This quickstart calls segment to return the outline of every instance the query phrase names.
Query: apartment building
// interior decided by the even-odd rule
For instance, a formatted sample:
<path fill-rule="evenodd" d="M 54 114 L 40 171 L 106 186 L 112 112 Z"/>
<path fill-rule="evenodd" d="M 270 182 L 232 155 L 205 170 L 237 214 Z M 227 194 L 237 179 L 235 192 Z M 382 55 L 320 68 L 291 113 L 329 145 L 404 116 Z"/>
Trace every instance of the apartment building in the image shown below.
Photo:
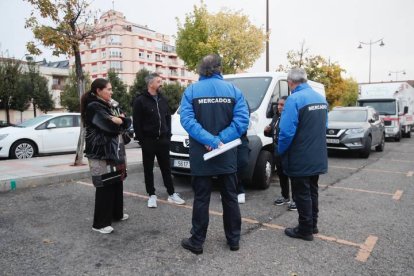
<path fill-rule="evenodd" d="M 125 17 L 121 12 L 110 10 L 103 14 L 100 19 L 95 21 L 94 29 L 98 31 L 94 38 L 81 45 L 80 49 L 82 64 L 84 71 L 89 73 L 92 79 L 100 78 L 101 77 L 106 78 L 108 69 L 113 69 L 117 71 L 122 81 L 130 87 L 133 83 L 137 72 L 144 68 L 152 72 L 158 72 L 166 82 L 178 82 L 185 86 L 193 82 L 198 78 L 195 74 L 186 70 L 184 63 L 181 59 L 179 59 L 168 35 L 161 34 L 145 26 L 140 25 L 127 21 Z M 74 58 L 72 58 L 70 63 L 74 64 Z"/>

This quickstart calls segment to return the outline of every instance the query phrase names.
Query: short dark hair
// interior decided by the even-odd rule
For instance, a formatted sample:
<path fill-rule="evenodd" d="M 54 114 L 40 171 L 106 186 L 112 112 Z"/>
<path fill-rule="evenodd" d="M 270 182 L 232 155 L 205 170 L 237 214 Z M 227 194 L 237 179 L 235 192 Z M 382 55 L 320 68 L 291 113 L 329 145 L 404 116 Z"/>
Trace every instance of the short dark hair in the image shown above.
<path fill-rule="evenodd" d="M 200 75 L 207 76 L 211 76 L 214 74 L 220 74 L 221 72 L 221 58 L 219 55 L 215 54 L 210 54 L 204 57 L 203 57 L 199 64 L 198 69 L 199 76 Z"/>
<path fill-rule="evenodd" d="M 145 77 L 145 80 L 147 87 L 155 78 L 160 77 L 162 76 L 158 73 L 154 72 L 155 73 L 152 73 Z"/>

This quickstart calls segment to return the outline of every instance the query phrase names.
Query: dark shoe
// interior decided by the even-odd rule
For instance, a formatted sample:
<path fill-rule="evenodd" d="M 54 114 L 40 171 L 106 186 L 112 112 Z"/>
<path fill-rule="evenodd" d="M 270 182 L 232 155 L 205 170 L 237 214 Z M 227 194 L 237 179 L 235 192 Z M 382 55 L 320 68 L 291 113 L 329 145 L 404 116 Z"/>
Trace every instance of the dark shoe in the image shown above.
<path fill-rule="evenodd" d="M 281 197 L 277 198 L 274 202 L 274 204 L 278 206 L 286 204 L 289 204 L 290 203 L 290 199 L 288 198 Z"/>
<path fill-rule="evenodd" d="M 290 237 L 295 238 L 302 239 L 308 241 L 312 241 L 313 239 L 313 234 L 307 235 L 301 234 L 299 231 L 297 227 L 293 228 L 286 228 L 285 230 L 285 234 Z"/>
<path fill-rule="evenodd" d="M 318 234 L 319 232 L 318 228 L 316 227 L 314 227 L 313 230 L 313 234 Z"/>
<path fill-rule="evenodd" d="M 289 205 L 288 206 L 288 210 L 291 211 L 297 211 L 297 209 L 296 205 L 294 201 L 291 201 Z"/>
<path fill-rule="evenodd" d="M 239 244 L 235 244 L 233 245 L 228 243 L 229 247 L 231 251 L 238 251 L 240 247 Z"/>
<path fill-rule="evenodd" d="M 203 248 L 198 246 L 196 246 L 192 243 L 190 239 L 186 238 L 187 239 L 183 239 L 181 242 L 182 247 L 188 250 L 197 255 L 202 254 L 203 252 Z"/>

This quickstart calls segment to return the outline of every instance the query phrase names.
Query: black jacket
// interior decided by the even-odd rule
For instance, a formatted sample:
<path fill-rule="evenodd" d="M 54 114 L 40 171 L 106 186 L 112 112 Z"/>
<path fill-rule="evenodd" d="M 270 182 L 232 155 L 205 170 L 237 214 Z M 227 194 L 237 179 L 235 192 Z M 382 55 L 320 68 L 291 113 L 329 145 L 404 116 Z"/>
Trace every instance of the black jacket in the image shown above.
<path fill-rule="evenodd" d="M 273 117 L 271 122 L 269 125 L 271 128 L 272 129 L 268 132 L 264 132 L 264 135 L 267 137 L 272 137 L 274 149 L 274 153 L 277 157 L 278 153 L 277 151 L 278 147 L 278 141 L 280 129 L 279 130 L 280 117 L 281 117 L 279 113 L 277 112 L 276 112 Z"/>
<path fill-rule="evenodd" d="M 136 98 L 134 102 L 133 109 L 133 125 L 136 137 L 136 138 L 140 143 L 145 138 L 156 138 L 165 137 L 170 138 L 171 134 L 171 115 L 168 104 L 167 99 L 162 95 L 158 93 L 158 99 L 156 100 L 150 95 L 148 91 L 145 91 L 144 93 Z"/>
<path fill-rule="evenodd" d="M 118 125 L 112 122 L 111 116 L 115 116 L 109 104 L 103 101 L 92 94 L 89 94 L 86 99 L 87 103 L 86 114 L 84 120 L 86 129 L 85 142 L 85 156 L 92 159 L 109 160 L 117 162 L 124 162 L 124 152 L 121 152 L 120 142 L 121 136 L 119 135 L 128 129 L 131 124 L 131 118 L 122 118 L 123 122 L 123 125 Z"/>

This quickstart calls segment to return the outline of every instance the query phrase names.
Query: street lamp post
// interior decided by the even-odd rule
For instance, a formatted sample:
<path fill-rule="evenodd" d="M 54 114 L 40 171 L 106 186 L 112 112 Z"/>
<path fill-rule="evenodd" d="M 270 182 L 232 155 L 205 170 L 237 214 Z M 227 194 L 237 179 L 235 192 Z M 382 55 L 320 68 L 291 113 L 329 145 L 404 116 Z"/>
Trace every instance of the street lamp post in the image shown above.
<path fill-rule="evenodd" d="M 360 42 L 359 46 L 356 48 L 361 49 L 363 48 L 362 45 L 369 45 L 369 83 L 371 83 L 371 65 L 372 49 L 372 45 L 376 44 L 377 43 L 381 43 L 378 45 L 382 47 L 385 46 L 384 41 L 383 43 L 383 38 L 380 39 L 375 41 L 370 40 L 369 42 Z"/>
<path fill-rule="evenodd" d="M 269 0 L 266 0 L 266 72 L 269 72 L 269 38 L 270 40 L 269 33 Z"/>
<path fill-rule="evenodd" d="M 404 75 L 406 74 L 405 70 L 401 70 L 399 71 L 389 71 L 389 76 L 392 76 L 390 75 L 395 74 L 395 81 L 398 81 L 398 74 L 402 73 Z"/>

